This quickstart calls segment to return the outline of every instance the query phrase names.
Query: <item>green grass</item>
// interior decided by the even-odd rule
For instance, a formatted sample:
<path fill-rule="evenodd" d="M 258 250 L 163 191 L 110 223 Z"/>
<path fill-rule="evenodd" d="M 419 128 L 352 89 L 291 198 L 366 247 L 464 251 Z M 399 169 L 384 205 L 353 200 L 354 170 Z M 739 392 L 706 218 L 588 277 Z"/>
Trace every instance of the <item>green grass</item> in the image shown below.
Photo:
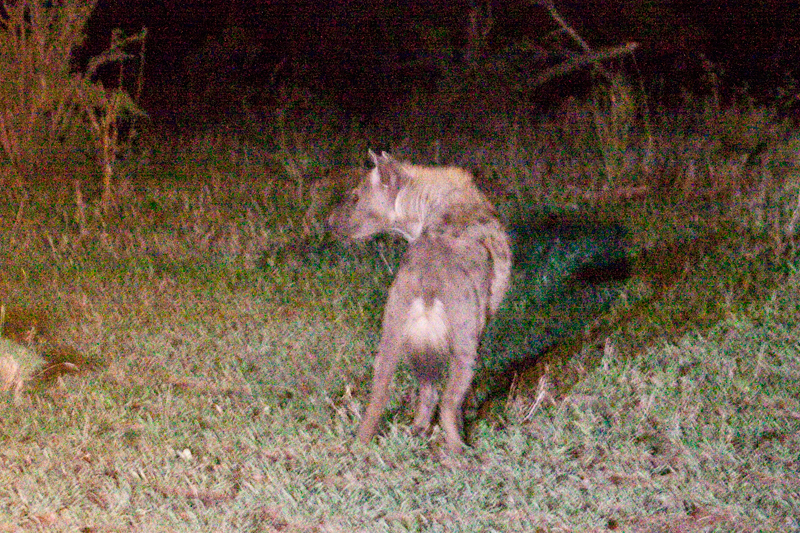
<path fill-rule="evenodd" d="M 555 192 L 538 191 L 532 212 L 549 202 L 571 223 L 552 231 L 539 227 L 523 245 L 514 288 L 486 343 L 489 360 L 475 382 L 485 392 L 513 359 L 537 354 L 534 365 L 495 390 L 493 414 L 469 411 L 470 450 L 461 458 L 447 455 L 438 428 L 429 440 L 409 434 L 414 380 L 401 370 L 379 438 L 367 447 L 354 445 L 354 432 L 366 402 L 383 301 L 403 246 L 387 238 L 359 247 L 339 245 L 319 236 L 299 241 L 306 204 L 297 200 L 296 181 L 264 175 L 260 168 L 234 156 L 207 171 L 184 161 L 172 167 L 147 166 L 145 179 L 123 183 L 114 209 L 104 215 L 91 192 L 39 190 L 22 205 L 8 196 L 0 201 L 0 302 L 7 310 L 3 334 L 53 360 L 72 364 L 30 379 L 18 403 L 9 393 L 0 404 L 0 531 L 787 531 L 798 530 L 800 433 L 800 323 L 797 319 L 800 285 L 791 237 L 781 233 L 797 200 L 791 181 L 771 192 L 761 211 L 748 208 L 759 193 L 721 200 L 714 210 L 701 198 L 591 206 L 566 194 L 557 175 L 550 181 Z M 633 277 L 598 287 L 573 280 L 582 263 L 601 254 L 616 226 L 620 228 Z M 498 201 L 509 221 L 521 220 L 519 192 L 532 185 L 517 181 L 537 174 L 527 167 L 505 177 L 497 165 L 493 178 L 510 180 Z"/>

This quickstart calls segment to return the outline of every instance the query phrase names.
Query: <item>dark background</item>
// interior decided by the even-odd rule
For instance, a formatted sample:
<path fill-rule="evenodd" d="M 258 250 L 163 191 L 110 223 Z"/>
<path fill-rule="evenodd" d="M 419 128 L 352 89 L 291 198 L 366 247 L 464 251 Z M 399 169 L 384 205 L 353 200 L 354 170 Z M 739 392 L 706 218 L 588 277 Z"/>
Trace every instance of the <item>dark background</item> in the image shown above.
<path fill-rule="evenodd" d="M 581 89 L 588 69 L 537 89 L 524 88 L 524 78 L 565 58 L 567 49 L 578 50 L 570 40 L 552 34 L 558 28 L 543 8 L 527 0 L 491 1 L 389 1 L 231 0 L 100 0 L 89 24 L 87 41 L 79 56 L 79 62 L 107 48 L 112 28 L 120 28 L 130 35 L 148 27 L 145 60 L 145 80 L 141 103 L 154 119 L 169 117 L 178 121 L 197 116 L 222 118 L 249 109 L 268 109 L 285 96 L 286 87 L 305 87 L 353 116 L 368 116 L 384 109 L 403 105 L 412 93 L 440 91 L 447 73 L 458 72 L 466 61 L 470 12 L 486 16 L 490 5 L 493 24 L 481 51 L 480 63 L 502 71 L 502 80 L 513 80 L 515 95 L 541 106 Z M 779 97 L 778 89 L 788 87 L 800 68 L 800 7 L 796 1 L 745 0 L 732 3 L 710 0 L 637 1 L 633 0 L 557 1 L 555 8 L 593 48 L 639 42 L 635 60 L 621 60 L 618 65 L 644 82 L 651 97 L 666 100 L 684 90 L 704 91 L 703 80 L 711 71 L 731 94 L 743 88 L 754 98 L 768 101 Z"/>

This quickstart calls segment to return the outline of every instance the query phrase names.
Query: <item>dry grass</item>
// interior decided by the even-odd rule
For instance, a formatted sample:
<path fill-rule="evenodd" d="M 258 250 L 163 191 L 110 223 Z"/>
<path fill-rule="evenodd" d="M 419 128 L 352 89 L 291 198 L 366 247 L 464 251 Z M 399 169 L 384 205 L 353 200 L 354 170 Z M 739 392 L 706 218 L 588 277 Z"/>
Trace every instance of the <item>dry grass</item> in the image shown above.
<path fill-rule="evenodd" d="M 70 189 L 34 191 L 24 204 L 4 197 L 0 204 L 0 303 L 8 310 L 3 333 L 46 357 L 70 351 L 72 370 L 28 380 L 16 406 L 12 397 L 0 405 L 0 530 L 105 531 L 599 531 L 775 531 L 796 529 L 800 490 L 795 475 L 800 444 L 798 287 L 790 226 L 797 202 L 791 141 L 776 142 L 748 175 L 760 183 L 781 172 L 780 185 L 716 197 L 679 191 L 671 200 L 596 206 L 563 187 L 589 188 L 593 174 L 604 176 L 602 160 L 570 147 L 588 163 L 548 148 L 569 127 L 555 122 L 532 131 L 513 130 L 515 150 L 541 162 L 512 164 L 507 145 L 473 147 L 466 156 L 485 163 L 493 195 L 512 221 L 534 188 L 540 188 L 531 203 L 625 225 L 632 258 L 646 257 L 664 241 L 679 243 L 713 232 L 722 244 L 676 269 L 682 284 L 659 289 L 650 278 L 635 277 L 603 292 L 604 306 L 592 307 L 589 290 L 573 284 L 570 302 L 563 297 L 572 272 L 597 244 L 563 234 L 530 243 L 519 299 L 510 303 L 531 328 L 559 319 L 570 332 L 614 323 L 603 343 L 572 344 L 570 380 L 553 365 L 545 379 L 517 386 L 496 423 L 481 418 L 471 424 L 472 449 L 464 459 L 447 456 L 438 431 L 428 440 L 410 436 L 407 403 L 414 382 L 402 373 L 378 444 L 354 448 L 351 440 L 363 407 L 382 303 L 400 252 L 390 239 L 355 249 L 328 242 L 309 225 L 308 208 L 324 212 L 313 194 L 300 201 L 295 184 L 311 191 L 311 176 L 283 174 L 270 155 L 239 138 L 209 136 L 186 149 L 160 154 L 154 148 L 147 163 L 131 162 L 130 179 L 117 189 L 116 207 L 104 213 L 95 191 Z M 725 155 L 694 148 L 690 136 L 661 142 L 660 158 L 686 170 L 700 156 L 718 168 Z M 457 146 L 444 141 L 441 158 Z M 296 238 L 311 227 L 307 241 Z M 514 334 L 533 335 L 524 326 Z"/>

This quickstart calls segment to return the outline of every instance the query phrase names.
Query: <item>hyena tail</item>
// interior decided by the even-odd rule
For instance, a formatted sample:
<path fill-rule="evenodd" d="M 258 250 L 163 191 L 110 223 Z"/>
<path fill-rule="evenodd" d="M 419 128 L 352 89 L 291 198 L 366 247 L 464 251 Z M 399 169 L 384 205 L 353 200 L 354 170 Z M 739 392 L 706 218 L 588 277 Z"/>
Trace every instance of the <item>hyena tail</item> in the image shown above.
<path fill-rule="evenodd" d="M 419 435 L 428 432 L 438 401 L 438 394 L 435 384 L 446 372 L 447 359 L 446 355 L 450 349 L 452 336 L 443 302 L 439 299 L 435 299 L 427 305 L 422 298 L 415 298 L 409 307 L 404 332 L 404 342 L 409 354 L 409 361 L 419 383 L 419 394 L 413 431 Z"/>

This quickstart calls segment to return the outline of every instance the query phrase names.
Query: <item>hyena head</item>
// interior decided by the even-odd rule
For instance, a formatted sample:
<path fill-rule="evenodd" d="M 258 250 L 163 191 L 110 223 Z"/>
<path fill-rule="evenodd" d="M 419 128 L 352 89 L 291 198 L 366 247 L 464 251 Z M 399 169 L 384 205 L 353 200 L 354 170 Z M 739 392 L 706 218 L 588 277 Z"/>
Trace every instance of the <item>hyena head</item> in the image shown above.
<path fill-rule="evenodd" d="M 397 226 L 399 215 L 397 207 L 397 196 L 410 178 L 397 161 L 384 152 L 379 156 L 370 150 L 369 154 L 375 166 L 367 173 L 358 186 L 351 191 L 348 199 L 335 209 L 328 219 L 328 225 L 333 232 L 342 237 L 358 240 L 365 240 L 384 231 L 397 231 L 410 240 L 411 236 L 405 234 L 402 228 Z"/>

